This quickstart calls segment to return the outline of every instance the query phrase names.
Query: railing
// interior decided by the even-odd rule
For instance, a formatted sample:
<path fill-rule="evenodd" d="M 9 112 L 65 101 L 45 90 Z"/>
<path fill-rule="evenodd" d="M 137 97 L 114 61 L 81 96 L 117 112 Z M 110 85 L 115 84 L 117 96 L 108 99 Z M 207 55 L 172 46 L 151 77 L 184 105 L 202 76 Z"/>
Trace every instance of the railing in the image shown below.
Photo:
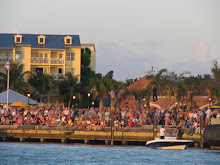
<path fill-rule="evenodd" d="M 31 63 L 44 63 L 48 64 L 49 62 L 48 58 L 34 57 L 31 58 Z"/>
<path fill-rule="evenodd" d="M 61 59 L 51 58 L 51 64 L 63 64 L 63 59 Z"/>
<path fill-rule="evenodd" d="M 0 58 L 0 63 L 6 63 L 7 61 L 11 62 L 12 60 L 12 58 Z"/>
<path fill-rule="evenodd" d="M 61 74 L 50 74 L 53 79 L 62 79 L 63 78 L 63 74 L 59 73 Z"/>
<path fill-rule="evenodd" d="M 63 59 L 60 59 L 52 58 L 49 60 L 48 58 L 34 57 L 31 58 L 31 63 L 43 63 L 48 64 L 50 60 L 50 63 L 53 64 L 63 64 L 64 63 Z"/>

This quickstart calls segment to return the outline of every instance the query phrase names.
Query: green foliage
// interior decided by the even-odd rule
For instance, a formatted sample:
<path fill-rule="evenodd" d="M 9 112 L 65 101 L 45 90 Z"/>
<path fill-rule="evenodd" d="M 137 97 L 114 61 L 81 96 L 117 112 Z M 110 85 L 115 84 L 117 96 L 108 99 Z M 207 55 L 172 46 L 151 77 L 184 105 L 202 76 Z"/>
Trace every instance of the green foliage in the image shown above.
<path fill-rule="evenodd" d="M 9 78 L 10 84 L 9 88 L 18 92 L 24 94 L 25 90 L 28 88 L 28 84 L 25 82 L 24 77 L 30 72 L 23 72 L 24 65 L 22 64 L 16 63 L 12 61 L 10 65 L 10 74 Z M 6 90 L 7 84 L 7 70 L 6 73 L 0 72 L 0 83 L 2 84 L 3 88 L 3 90 Z"/>

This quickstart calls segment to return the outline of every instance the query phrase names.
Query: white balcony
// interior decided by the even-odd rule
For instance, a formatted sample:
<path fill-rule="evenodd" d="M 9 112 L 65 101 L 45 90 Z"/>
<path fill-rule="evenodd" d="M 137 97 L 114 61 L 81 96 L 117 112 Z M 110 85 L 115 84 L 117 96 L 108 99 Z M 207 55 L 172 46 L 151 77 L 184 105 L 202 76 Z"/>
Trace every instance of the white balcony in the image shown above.
<path fill-rule="evenodd" d="M 31 58 L 31 63 L 37 63 L 44 64 L 48 64 L 49 62 L 48 58 L 34 57 Z"/>
<path fill-rule="evenodd" d="M 63 64 L 63 59 L 51 58 L 50 62 L 51 60 L 51 64 Z"/>
<path fill-rule="evenodd" d="M 63 74 L 61 73 L 57 74 L 50 74 L 50 76 L 54 79 L 62 79 L 63 78 Z"/>
<path fill-rule="evenodd" d="M 4 57 L 3 59 L 1 56 L 0 61 L 0 63 L 6 63 L 7 61 L 11 62 L 12 60 L 12 58 Z"/>

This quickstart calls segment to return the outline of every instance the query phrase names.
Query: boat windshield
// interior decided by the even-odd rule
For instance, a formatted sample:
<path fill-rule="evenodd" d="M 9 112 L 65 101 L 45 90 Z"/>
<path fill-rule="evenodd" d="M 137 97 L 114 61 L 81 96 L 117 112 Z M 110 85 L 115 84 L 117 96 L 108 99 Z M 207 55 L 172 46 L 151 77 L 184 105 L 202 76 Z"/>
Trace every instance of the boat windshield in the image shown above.
<path fill-rule="evenodd" d="M 166 128 L 166 131 L 165 136 L 168 137 L 176 137 L 176 129 L 174 128 Z"/>

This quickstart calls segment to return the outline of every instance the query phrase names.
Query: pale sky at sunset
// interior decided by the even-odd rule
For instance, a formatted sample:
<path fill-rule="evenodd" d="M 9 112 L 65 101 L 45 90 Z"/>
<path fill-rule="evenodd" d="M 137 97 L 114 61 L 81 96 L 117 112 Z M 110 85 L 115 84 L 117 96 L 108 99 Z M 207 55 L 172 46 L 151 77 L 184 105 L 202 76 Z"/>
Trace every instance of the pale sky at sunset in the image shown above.
<path fill-rule="evenodd" d="M 180 73 L 186 70 L 192 71 L 192 75 L 210 73 L 211 61 L 216 59 L 220 64 L 220 0 L 0 0 L 0 18 L 1 24 L 0 29 L 0 33 L 22 33 L 57 34 L 76 34 L 80 35 L 81 43 L 94 43 L 96 47 L 97 58 L 96 63 L 96 72 L 105 74 L 112 69 L 114 72 L 114 78 L 118 80 L 124 80 L 127 78 L 134 78 L 143 76 L 153 65 L 156 70 L 163 68 Z"/>

